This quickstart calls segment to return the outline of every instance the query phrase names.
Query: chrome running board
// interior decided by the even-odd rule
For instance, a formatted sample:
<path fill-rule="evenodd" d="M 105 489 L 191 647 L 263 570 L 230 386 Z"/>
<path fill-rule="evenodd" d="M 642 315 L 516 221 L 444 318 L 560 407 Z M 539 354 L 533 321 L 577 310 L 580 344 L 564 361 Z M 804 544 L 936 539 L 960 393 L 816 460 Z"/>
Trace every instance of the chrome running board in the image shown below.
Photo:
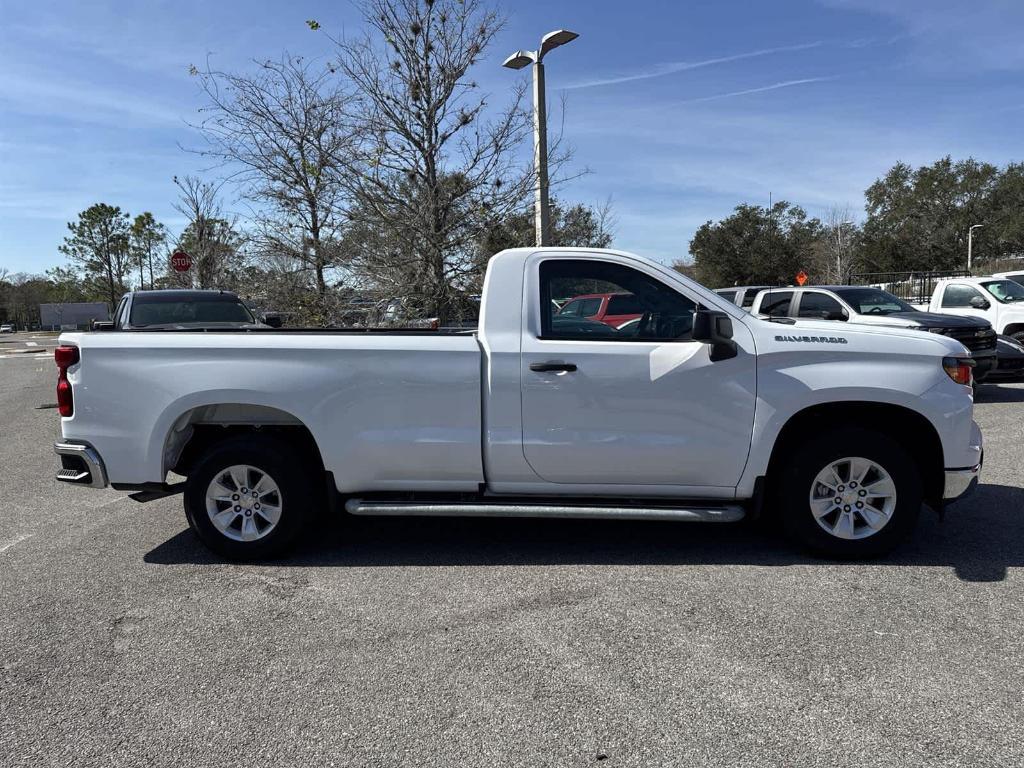
<path fill-rule="evenodd" d="M 421 502 L 368 500 L 353 498 L 345 503 L 346 511 L 353 515 L 376 516 L 544 517 L 561 518 L 596 518 L 630 520 L 666 520 L 686 522 L 738 522 L 746 516 L 745 510 L 738 505 L 726 506 L 649 507 L 635 506 L 558 505 L 523 502 L 510 503 L 496 502 Z"/>

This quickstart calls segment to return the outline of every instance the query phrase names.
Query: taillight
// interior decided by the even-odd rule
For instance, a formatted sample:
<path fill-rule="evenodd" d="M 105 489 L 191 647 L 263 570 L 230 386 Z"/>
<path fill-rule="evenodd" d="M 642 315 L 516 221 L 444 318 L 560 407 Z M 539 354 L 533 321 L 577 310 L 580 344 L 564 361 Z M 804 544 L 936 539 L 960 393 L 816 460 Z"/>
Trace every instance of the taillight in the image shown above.
<path fill-rule="evenodd" d="M 971 386 L 973 378 L 972 371 L 976 363 L 973 359 L 968 358 L 950 357 L 943 358 L 943 367 L 948 376 L 955 382 L 967 386 Z"/>
<path fill-rule="evenodd" d="M 54 356 L 59 372 L 57 386 L 57 402 L 60 415 L 64 417 L 69 417 L 73 415 L 74 409 L 72 388 L 67 376 L 67 371 L 70 366 L 78 363 L 80 358 L 79 349 L 74 346 L 62 346 L 55 348 Z"/>

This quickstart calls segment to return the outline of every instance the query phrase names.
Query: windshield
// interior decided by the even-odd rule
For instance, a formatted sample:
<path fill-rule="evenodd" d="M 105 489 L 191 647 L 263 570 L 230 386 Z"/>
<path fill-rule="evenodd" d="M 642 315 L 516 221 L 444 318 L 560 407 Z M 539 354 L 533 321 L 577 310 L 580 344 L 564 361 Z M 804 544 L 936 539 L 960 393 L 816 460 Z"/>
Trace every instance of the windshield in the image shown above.
<path fill-rule="evenodd" d="M 859 314 L 887 315 L 901 312 L 916 311 L 914 307 L 890 293 L 881 289 L 867 287 L 859 288 L 838 288 L 833 291 L 848 304 Z"/>
<path fill-rule="evenodd" d="M 1012 303 L 1024 301 L 1024 286 L 1012 280 L 999 280 L 981 284 L 987 291 L 999 301 L 1003 303 Z"/>
<path fill-rule="evenodd" d="M 138 297 L 133 301 L 130 317 L 130 325 L 134 327 L 143 327 L 157 325 L 198 325 L 218 323 L 250 324 L 255 322 L 253 316 L 238 298 L 214 294 L 210 299 L 191 297 L 185 297 L 175 300 L 168 297 Z"/>

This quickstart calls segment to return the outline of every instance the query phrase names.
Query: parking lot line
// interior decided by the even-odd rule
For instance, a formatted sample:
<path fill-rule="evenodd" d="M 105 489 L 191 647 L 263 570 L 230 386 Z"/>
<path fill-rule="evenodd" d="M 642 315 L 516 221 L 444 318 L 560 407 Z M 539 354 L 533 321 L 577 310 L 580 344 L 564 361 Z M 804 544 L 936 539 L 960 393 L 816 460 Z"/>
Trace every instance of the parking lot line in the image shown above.
<path fill-rule="evenodd" d="M 2 553 L 22 542 L 33 537 L 35 534 L 22 534 L 4 543 L 0 544 L 0 553 Z"/>

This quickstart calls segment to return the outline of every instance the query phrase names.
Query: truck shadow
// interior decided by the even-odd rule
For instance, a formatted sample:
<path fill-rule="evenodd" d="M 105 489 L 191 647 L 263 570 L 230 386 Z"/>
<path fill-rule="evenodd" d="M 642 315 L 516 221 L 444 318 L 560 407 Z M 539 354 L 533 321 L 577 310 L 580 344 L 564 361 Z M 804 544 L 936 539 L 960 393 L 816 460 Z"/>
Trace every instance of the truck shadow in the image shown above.
<path fill-rule="evenodd" d="M 355 517 L 343 515 L 322 525 L 314 541 L 306 541 L 290 557 L 264 564 L 275 567 L 340 567 L 536 565 L 746 565 L 765 566 L 818 565 L 836 567 L 844 564 L 809 556 L 782 537 L 767 521 L 740 525 L 603 520 Z M 938 566 L 952 568 L 961 580 L 971 582 L 1003 581 L 1009 567 L 1024 567 L 1024 488 L 982 484 L 972 496 L 949 510 L 941 523 L 936 514 L 925 508 L 914 536 L 891 556 L 866 562 L 880 566 Z M 188 529 L 149 551 L 143 558 L 148 564 L 219 564 L 230 562 L 207 550 Z"/>

